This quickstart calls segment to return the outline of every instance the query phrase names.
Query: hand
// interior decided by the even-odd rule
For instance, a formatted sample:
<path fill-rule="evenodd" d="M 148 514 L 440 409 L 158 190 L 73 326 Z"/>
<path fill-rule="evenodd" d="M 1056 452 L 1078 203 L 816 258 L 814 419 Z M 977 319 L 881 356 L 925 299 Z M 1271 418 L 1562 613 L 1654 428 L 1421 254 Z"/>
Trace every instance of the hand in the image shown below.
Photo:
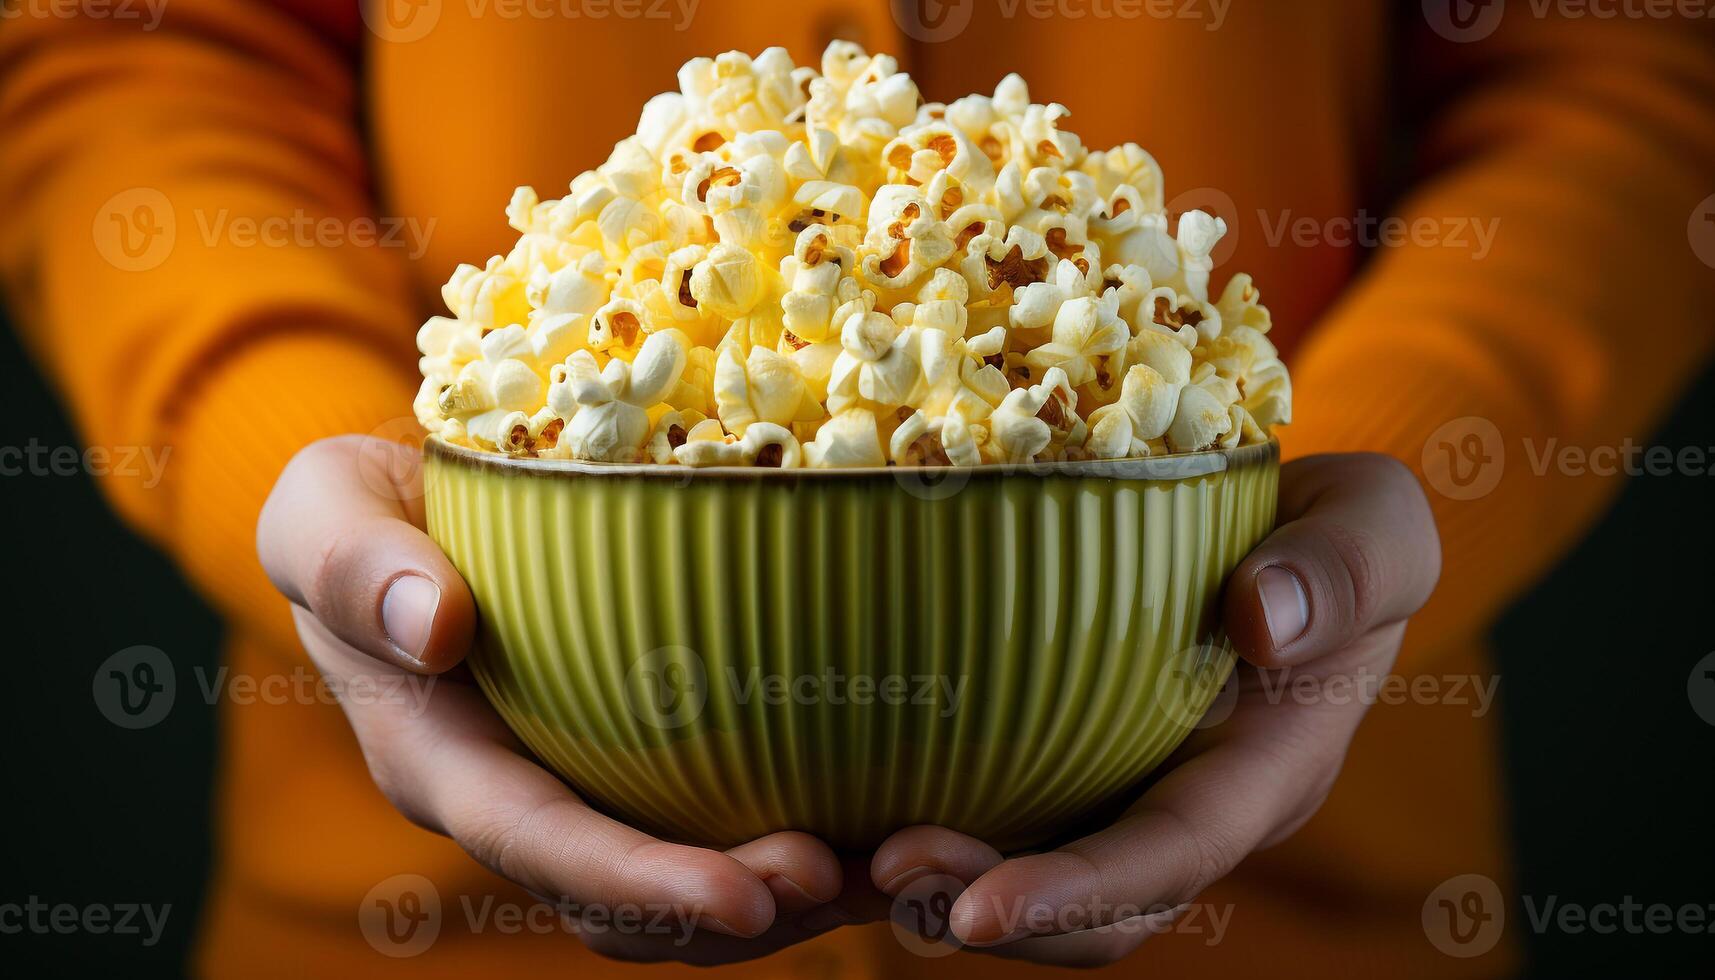
<path fill-rule="evenodd" d="M 1424 495 L 1407 469 L 1389 457 L 1339 454 L 1298 460 L 1281 469 L 1280 526 L 1241 564 L 1228 581 L 1224 604 L 1224 627 L 1251 669 L 1239 668 L 1237 702 L 1228 718 L 1194 733 L 1155 782 L 1112 826 L 1050 852 L 1008 859 L 974 838 L 941 827 L 907 827 L 882 844 L 871 865 L 873 882 L 890 896 L 934 873 L 967 885 L 947 915 L 951 932 L 964 945 L 1060 966 L 1113 963 L 1169 924 L 1174 911 L 1138 915 L 1134 910 L 1178 910 L 1254 851 L 1286 840 L 1318 810 L 1338 774 L 1349 744 L 1368 707 L 1353 697 L 1301 703 L 1270 698 L 1261 671 L 1306 673 L 1320 679 L 1388 672 L 1399 650 L 1407 619 L 1426 601 L 1440 573 L 1439 541 Z"/>
<path fill-rule="evenodd" d="M 424 705 L 341 702 L 377 785 L 408 820 L 451 838 L 491 870 L 533 893 L 604 911 L 642 909 L 646 922 L 658 912 L 697 917 L 693 936 L 579 931 L 587 945 L 608 956 L 641 961 L 672 959 L 709 964 L 754 958 L 813 937 L 849 918 L 830 911 L 802 915 L 843 896 L 841 863 L 825 844 L 803 833 L 776 833 L 724 852 L 667 843 L 596 813 L 531 758 L 460 667 L 472 640 L 476 611 L 466 584 L 422 528 L 420 454 L 391 442 L 350 436 L 321 441 L 302 450 L 286 467 L 263 510 L 257 534 L 261 560 L 275 586 L 293 603 L 297 629 L 310 658 L 336 688 L 410 674 L 439 675 Z M 861 869 L 851 877 L 855 891 L 878 901 Z"/>

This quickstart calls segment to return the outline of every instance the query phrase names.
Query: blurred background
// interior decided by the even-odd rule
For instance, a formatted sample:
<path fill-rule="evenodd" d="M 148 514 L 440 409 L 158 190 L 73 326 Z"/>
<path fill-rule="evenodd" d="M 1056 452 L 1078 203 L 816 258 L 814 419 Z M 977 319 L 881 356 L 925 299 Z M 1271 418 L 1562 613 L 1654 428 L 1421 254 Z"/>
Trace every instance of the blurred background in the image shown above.
<path fill-rule="evenodd" d="M 1338 247 L 1329 231 L 1265 248 L 1271 216 L 1347 221 L 1346 193 L 1379 215 L 1407 185 L 1414 141 L 1425 138 L 1433 112 L 1457 101 L 1467 87 L 1496 95 L 1459 117 L 1427 168 L 1445 180 L 1481 145 L 1516 153 L 1502 178 L 1478 181 L 1438 204 L 1448 219 L 1517 211 L 1524 234 L 1503 258 L 1514 277 L 1541 293 L 1513 298 L 1531 330 L 1520 332 L 1509 355 L 1557 353 L 1533 331 L 1572 330 L 1565 347 L 1621 348 L 1674 384 L 1638 388 L 1631 374 L 1619 403 L 1607 389 L 1584 420 L 1625 418 L 1661 390 L 1678 389 L 1678 371 L 1694 365 L 1672 343 L 1660 343 L 1651 316 L 1670 313 L 1683 340 L 1692 323 L 1715 324 L 1715 309 L 1696 309 L 1675 297 L 1702 296 L 1682 272 L 1715 276 L 1715 195 L 1692 212 L 1688 231 L 1682 208 L 1709 191 L 1706 121 L 1715 81 L 1687 61 L 1661 58 L 1706 26 L 1645 22 L 1597 23 L 1600 13 L 1551 25 L 1515 13 L 1495 44 L 1463 47 L 1468 32 L 1494 30 L 1505 0 L 1397 0 L 1389 7 L 1259 3 L 1236 13 L 1229 33 L 1163 17 L 1161 23 L 1105 23 L 1078 35 L 1078 26 L 1048 16 L 992 34 L 946 30 L 946 13 L 972 10 L 971 0 L 755 5 L 751 0 L 711 1 L 697 32 L 645 24 L 655 35 L 625 34 L 618 25 L 546 24 L 498 17 L 484 24 L 487 47 L 463 48 L 458 6 L 447 3 L 447 26 L 413 49 L 391 21 L 369 20 L 370 42 L 350 5 L 287 0 L 268 12 L 286 20 L 308 9 L 337 10 L 360 68 L 329 97 L 343 107 L 343 84 L 375 82 L 383 94 L 359 100 L 364 132 L 347 132 L 352 156 L 375 170 L 362 178 L 388 188 L 398 216 L 434 215 L 442 229 L 409 256 L 420 299 L 432 293 L 453 262 L 487 254 L 508 237 L 498 206 L 517 183 L 563 184 L 568 160 L 592 166 L 637 117 L 633 90 L 654 92 L 688 56 L 780 34 L 804 50 L 820 50 L 830 37 L 875 34 L 931 52 L 911 66 L 943 95 L 971 90 L 961 74 L 974 52 L 1031 77 L 1039 97 L 1070 102 L 1080 86 L 1116 88 L 1090 65 L 1057 74 L 1056 37 L 1125 54 L 1125 65 L 1227 76 L 1208 86 L 1209 102 L 1143 96 L 1119 85 L 1121 100 L 1137 98 L 1140 105 L 1085 113 L 1073 120 L 1095 146 L 1132 138 L 1140 115 L 1150 116 L 1144 131 L 1173 135 L 1158 148 L 1176 190 L 1207 180 L 1264 218 L 1222 273 L 1256 272 L 1281 325 L 1310 324 L 1364 264 L 1350 240 Z M 221 843 L 212 809 L 223 741 L 217 696 L 224 624 L 199 600 L 171 562 L 116 517 L 78 459 L 80 436 L 0 309 L 0 508 L 10 514 L 5 607 L 9 642 L 5 646 L 15 666 L 0 711 L 9 803 L 0 813 L 0 970 L 9 976 L 183 976 L 206 902 L 205 885 Z M 1702 453 L 1702 464 L 1626 479 L 1612 506 L 1566 550 L 1564 558 L 1512 604 L 1487 637 L 1497 652 L 1508 833 L 1515 865 L 1505 931 L 1523 944 L 1528 977 L 1708 977 L 1715 962 L 1715 835 L 1710 832 L 1715 768 L 1715 631 L 1708 608 L 1715 593 L 1715 370 L 1705 365 L 1655 431 L 1624 431 L 1638 445 Z M 220 275 L 240 280 L 245 272 L 279 272 L 283 296 L 298 299 L 293 261 L 335 270 L 363 287 L 350 291 L 387 305 L 374 269 L 393 269 L 378 249 L 208 250 Z M 499 109 L 484 102 L 490 90 L 541 95 L 591 91 L 566 81 L 601 77 L 600 96 L 578 100 L 579 126 L 541 126 L 513 141 L 447 138 L 448 123 L 515 109 L 521 117 L 495 124 L 522 132 L 549 112 L 522 97 Z M 108 682 L 111 657 L 169 663 L 176 676 L 171 707 L 142 727 L 126 727 Z M 1375 323 L 1397 320 L 1445 297 L 1493 303 L 1480 277 L 1463 293 L 1443 277 L 1469 270 L 1458 249 L 1430 250 L 1438 260 L 1416 270 L 1419 292 L 1400 292 Z M 116 308 L 130 303 L 128 273 L 110 254 L 89 269 L 44 276 L 71 297 L 107 299 Z M 336 152 L 284 156 L 270 133 L 240 165 L 190 167 L 227 179 L 250 169 L 286 172 L 290 183 L 317 168 L 335 169 Z M 1669 928 L 1604 929 L 1553 915 L 1616 905 L 1682 910 L 1687 917 Z M 148 940 L 109 928 L 57 928 L 40 917 L 145 905 L 157 918 L 159 933 L 139 919 Z M 1414 36 L 1421 48 L 1444 43 L 1460 57 L 1424 58 L 1434 71 L 1406 72 L 1371 89 L 1355 81 Z M 199 20 L 192 11 L 189 33 L 242 33 L 259 50 L 278 40 L 265 17 Z M 1293 92 L 1321 80 L 1304 113 L 1252 111 L 1253 94 L 1289 80 Z M 0 257 L 35 272 L 24 240 L 41 230 L 0 210 Z M 1490 562 L 1523 553 L 1516 511 L 1483 526 Z M 1510 115 L 1536 84 L 1544 118 L 1567 126 L 1568 142 L 1530 141 L 1532 117 Z M 1360 397 L 1343 383 L 1299 386 L 1300 405 L 1319 399 L 1325 420 Z M 23 131 L 41 111 L 0 90 L 0 142 Z M 1447 389 L 1386 388 L 1379 400 L 1389 410 L 1464 393 L 1457 377 Z M 214 115 L 222 126 L 289 126 L 252 104 Z M 1308 894 L 1289 876 L 1272 883 L 1303 909 L 1337 908 L 1340 895 Z M 1306 150 L 1351 142 L 1354 159 L 1306 179 L 1318 158 Z M 1488 566 L 1468 567 L 1450 591 L 1492 596 Z M 89 363 L 119 372 L 146 342 L 111 347 Z M 27 173 L 16 201 L 57 200 L 30 182 L 51 183 L 51 165 Z M 1384 134 L 1361 125 L 1370 101 L 1398 101 Z M 273 865 L 293 881 L 316 873 L 314 862 L 281 857 Z M 24 26 L 9 22 L 21 0 L 0 0 L 0 42 Z M 1557 9 L 1610 9 L 1623 0 L 1565 0 Z M 1607 236 L 1634 230 L 1650 247 L 1616 248 Z M 138 187 L 109 198 L 97 214 L 96 251 L 101 251 L 101 219 Z M 78 146 L 78 116 L 66 125 L 72 137 L 40 137 L 57 148 Z M 1211 119 L 1247 150 L 1201 136 Z M 1291 35 L 1293 19 L 1319 20 L 1323 35 Z M 116 75 L 101 51 L 85 67 L 90 77 Z M 1502 380 L 1539 399 L 1542 377 Z M 1672 199 L 1672 211 L 1639 215 L 1630 205 Z M 1311 856 L 1321 867 L 1341 868 L 1342 855 L 1318 850 Z M 204 199 L 180 200 L 186 230 Z M 600 39 L 580 59 L 565 38 Z M 1572 481 L 1538 480 L 1540 501 Z M 442 5 L 398 0 L 407 17 Z M 1338 944 L 1342 922 L 1330 917 L 1321 939 Z M 514 53 L 530 42 L 553 54 L 533 60 Z M 112 179 L 123 185 L 155 179 L 133 176 L 121 163 Z M 1261 160 L 1249 152 L 1257 143 L 1289 149 Z M 1402 831 L 1391 844 L 1411 855 L 1418 842 Z M 1550 253 L 1555 241 L 1572 241 L 1571 261 Z M 434 78 L 441 88 L 433 98 L 410 81 Z M 1681 0 L 1676 9 L 1715 10 L 1715 3 Z M 566 76 L 548 86 L 538 76 L 548 65 Z M 1605 68 L 1619 73 L 1608 89 L 1593 85 Z M 1415 824 L 1433 826 L 1439 811 L 1418 810 Z M 290 802 L 323 807 L 323 798 L 299 793 Z M 38 87 L 64 107 L 57 81 Z M 1665 227 L 1675 252 L 1655 251 Z M 148 120 L 169 134 L 182 120 Z M 156 323 L 137 323 L 135 337 L 148 338 Z M 182 93 L 204 94 L 206 83 L 184 84 Z M 1419 786 L 1441 786 L 1421 773 L 1409 774 Z M 1573 280 L 1545 284 L 1549 268 Z M 1228 0 L 1205 5 L 1225 19 Z M 1630 123 L 1632 143 L 1611 138 Z M 164 55 L 153 70 L 181 68 Z M 1656 186 L 1664 173 L 1686 185 Z M 117 89 L 116 99 L 154 97 Z M 159 301 L 176 313 L 179 293 Z M 249 541 L 224 542 L 249 556 Z"/>
<path fill-rule="evenodd" d="M 0 902 L 170 904 L 163 937 L 152 948 L 119 935 L 0 933 L 1 961 L 13 976 L 180 976 L 195 927 L 210 854 L 209 786 L 216 760 L 216 717 L 186 675 L 215 676 L 219 625 L 162 557 L 118 523 L 87 476 L 0 476 L 0 508 L 13 515 L 7 541 L 11 676 L 0 717 L 11 803 L 6 809 Z M 1507 615 L 1495 630 L 1520 894 L 1585 906 L 1624 900 L 1676 906 L 1715 904 L 1715 836 L 1710 832 L 1715 726 L 1699 717 L 1693 699 L 1715 718 L 1715 679 L 1693 677 L 1693 667 L 1715 648 L 1708 615 L 1715 582 L 1715 475 L 1633 478 L 1611 512 L 1565 562 Z M 1706 976 L 1715 953 L 1715 934 L 1610 934 L 1523 929 L 1532 977 Z M 167 718 L 150 728 L 126 731 L 105 719 L 91 693 L 96 670 L 108 656 L 139 644 L 166 650 L 180 675 L 179 693 Z M 76 446 L 75 435 L 9 330 L 0 330 L 1 446 Z M 1706 374 L 1650 444 L 1706 448 L 1715 429 L 1715 372 Z M 1509 910 L 1509 924 L 1529 921 L 1523 907 Z"/>

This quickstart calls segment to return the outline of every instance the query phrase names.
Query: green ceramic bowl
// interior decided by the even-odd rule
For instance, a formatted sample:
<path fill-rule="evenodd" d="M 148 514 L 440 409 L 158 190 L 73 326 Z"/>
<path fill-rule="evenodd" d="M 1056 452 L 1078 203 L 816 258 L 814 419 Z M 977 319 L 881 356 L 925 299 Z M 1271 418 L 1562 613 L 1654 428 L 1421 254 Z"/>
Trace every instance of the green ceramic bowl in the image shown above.
<path fill-rule="evenodd" d="M 428 529 L 472 587 L 482 621 L 471 665 L 484 691 L 523 741 L 589 800 L 635 825 L 674 839 L 726 847 L 779 829 L 804 829 L 842 847 L 871 847 L 896 829 L 918 823 L 945 824 L 1010 851 L 1043 842 L 1103 802 L 1136 787 L 1187 735 L 1226 679 L 1234 657 L 1216 622 L 1221 582 L 1274 525 L 1278 471 L 1277 444 L 1175 457 L 962 470 L 712 470 L 509 459 L 430 442 L 425 449 Z"/>

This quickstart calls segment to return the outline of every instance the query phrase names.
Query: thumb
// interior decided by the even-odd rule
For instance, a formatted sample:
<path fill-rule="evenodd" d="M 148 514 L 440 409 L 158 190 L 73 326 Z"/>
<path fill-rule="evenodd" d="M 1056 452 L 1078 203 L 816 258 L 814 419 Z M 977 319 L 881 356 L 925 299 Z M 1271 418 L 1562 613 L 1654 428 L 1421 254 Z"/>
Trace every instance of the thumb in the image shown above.
<path fill-rule="evenodd" d="M 420 457 L 414 450 L 389 441 L 346 435 L 311 444 L 290 460 L 263 508 L 258 526 L 258 552 L 272 583 L 291 601 L 306 608 L 341 641 L 379 660 L 424 673 L 440 673 L 464 659 L 474 633 L 475 609 L 467 586 L 437 545 L 416 524 L 421 519 L 404 504 L 420 497 Z M 390 473 L 397 492 L 389 494 L 373 485 L 376 471 Z M 375 454 L 399 454 L 384 467 L 374 466 Z"/>
<path fill-rule="evenodd" d="M 1271 535 L 1240 564 L 1229 580 L 1224 601 L 1224 623 L 1240 654 L 1261 668 L 1276 668 L 1300 664 L 1348 646 L 1371 629 L 1406 619 L 1424 605 L 1441 571 L 1439 540 L 1426 498 L 1409 470 L 1393 458 L 1369 453 L 1310 457 L 1287 464 L 1281 471 L 1281 523 Z"/>

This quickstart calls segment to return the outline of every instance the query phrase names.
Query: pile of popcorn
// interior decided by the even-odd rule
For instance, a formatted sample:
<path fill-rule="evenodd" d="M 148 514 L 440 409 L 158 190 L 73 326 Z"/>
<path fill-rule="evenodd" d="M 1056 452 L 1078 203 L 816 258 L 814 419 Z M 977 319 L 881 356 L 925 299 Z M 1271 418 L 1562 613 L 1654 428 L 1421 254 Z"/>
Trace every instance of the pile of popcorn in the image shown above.
<path fill-rule="evenodd" d="M 829 467 L 1019 463 L 1039 460 L 1138 457 L 1259 443 L 1290 416 L 1290 378 L 1267 336 L 1271 318 L 1249 276 L 1237 275 L 1210 300 L 1211 253 L 1226 230 L 1223 220 L 1191 210 L 1170 231 L 1159 165 L 1135 143 L 1093 153 L 1062 128 L 1064 106 L 1032 104 L 1023 80 L 1009 75 L 992 95 L 927 104 L 894 59 L 836 41 L 817 70 L 794 66 L 783 49 L 692 60 L 679 71 L 680 90 L 650 100 L 637 128 L 597 170 L 579 175 L 557 201 L 520 187 L 506 211 L 520 239 L 509 255 L 459 267 L 442 291 L 452 317 L 432 317 L 417 334 L 424 380 L 414 408 L 423 426 L 449 443 L 520 456 L 707 466 Z"/>

